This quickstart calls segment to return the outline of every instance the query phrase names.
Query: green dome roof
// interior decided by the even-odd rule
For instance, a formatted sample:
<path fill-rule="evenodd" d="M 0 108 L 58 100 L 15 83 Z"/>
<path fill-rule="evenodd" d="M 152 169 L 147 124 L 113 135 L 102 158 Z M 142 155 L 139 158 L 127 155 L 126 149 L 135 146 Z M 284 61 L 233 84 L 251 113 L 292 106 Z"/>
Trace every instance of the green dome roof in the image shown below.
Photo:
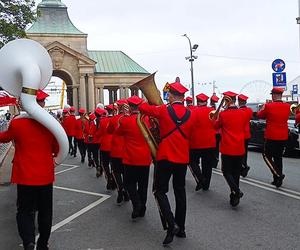
<path fill-rule="evenodd" d="M 35 33 L 39 34 L 44 33 L 42 34 L 71 35 L 86 35 L 86 34 L 77 29 L 71 21 L 68 14 L 66 5 L 61 2 L 61 0 L 44 0 L 38 4 L 38 10 L 40 14 L 37 19 L 32 25 L 26 32 L 30 34 L 34 34 Z"/>

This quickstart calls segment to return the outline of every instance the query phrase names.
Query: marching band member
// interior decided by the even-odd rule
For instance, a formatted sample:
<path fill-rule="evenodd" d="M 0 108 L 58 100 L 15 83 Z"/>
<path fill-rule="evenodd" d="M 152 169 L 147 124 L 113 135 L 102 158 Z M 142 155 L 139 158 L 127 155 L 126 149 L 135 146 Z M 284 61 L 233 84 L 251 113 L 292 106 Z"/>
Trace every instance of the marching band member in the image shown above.
<path fill-rule="evenodd" d="M 142 113 L 159 119 L 161 140 L 158 147 L 156 159 L 157 163 L 155 167 L 154 188 L 154 194 L 158 204 L 160 212 L 167 223 L 167 234 L 163 242 L 164 246 L 172 242 L 174 235 L 184 238 L 186 237 L 185 230 L 186 206 L 185 178 L 187 169 L 187 165 L 189 162 L 189 141 L 194 123 L 192 112 L 183 105 L 184 97 L 184 93 L 189 90 L 178 82 L 170 84 L 169 101 L 170 105 L 152 106 L 146 103 L 139 105 L 139 109 Z M 173 177 L 173 186 L 175 197 L 176 206 L 175 219 L 172 212 L 167 195 L 169 181 L 172 175 Z"/>
<path fill-rule="evenodd" d="M 127 99 L 130 108 L 131 114 L 120 119 L 120 125 L 117 130 L 117 134 L 124 136 L 124 154 L 122 162 L 124 166 L 124 184 L 127 189 L 132 203 L 133 209 L 131 217 L 134 219 L 138 217 L 144 217 L 146 210 L 147 195 L 148 189 L 149 170 L 151 162 L 151 155 L 149 147 L 143 135 L 138 126 L 137 122 L 138 110 L 138 105 L 144 100 L 137 96 L 133 96 Z"/>
<path fill-rule="evenodd" d="M 85 116 L 85 112 L 86 112 L 84 108 L 80 108 L 78 112 L 80 117 L 76 120 L 76 134 L 75 139 L 76 137 L 78 147 L 81 157 L 81 163 L 84 163 L 86 154 L 86 146 L 84 140 L 84 128 L 86 120 Z"/>
<path fill-rule="evenodd" d="M 114 190 L 115 188 L 115 182 L 112 175 L 112 171 L 110 167 L 110 154 L 111 148 L 112 134 L 107 133 L 107 128 L 111 118 L 113 117 L 114 106 L 111 104 L 105 107 L 108 113 L 108 116 L 101 119 L 100 122 L 100 130 L 99 132 L 102 139 L 101 138 L 100 151 L 101 158 L 102 160 L 103 168 L 107 184 L 106 186 L 107 190 Z"/>
<path fill-rule="evenodd" d="M 17 222 L 19 234 L 22 239 L 25 250 L 35 250 L 35 218 L 36 210 L 38 213 L 38 219 L 39 237 L 37 243 L 37 250 L 48 250 L 48 241 L 50 236 L 52 223 L 53 195 L 54 169 L 54 157 L 58 152 L 59 147 L 56 140 L 50 131 L 41 124 L 35 120 L 27 117 L 18 116 L 12 120 L 7 131 L 0 132 L 0 143 L 6 143 L 13 140 L 15 144 L 15 151 L 13 163 L 11 182 L 17 184 Z M 37 94 L 37 103 L 43 108 L 45 104 L 45 99 L 48 95 L 40 89 Z"/>
<path fill-rule="evenodd" d="M 235 104 L 237 94 L 230 91 L 228 91 L 222 94 L 231 98 L 231 100 L 227 104 L 227 108 L 223 111 L 219 113 L 219 116 L 215 122 L 215 128 L 220 129 L 221 135 L 220 148 L 222 165 L 222 169 L 223 175 L 227 182 L 229 186 L 231 191 L 230 198 L 230 202 L 231 206 L 236 207 L 239 203 L 240 199 L 243 195 L 239 187 L 239 182 L 242 165 L 242 160 L 245 153 L 245 149 L 244 144 L 245 135 L 246 115 L 244 111 L 239 109 Z"/>
<path fill-rule="evenodd" d="M 89 119 L 85 122 L 84 129 L 84 136 L 85 140 L 84 141 L 87 147 L 88 161 L 88 166 L 91 167 L 96 167 L 96 163 L 95 160 L 97 156 L 97 153 L 95 149 L 97 147 L 93 144 L 95 144 L 95 140 L 96 126 L 95 121 L 96 117 L 94 113 L 92 113 L 89 115 Z"/>
<path fill-rule="evenodd" d="M 120 119 L 124 116 L 124 105 L 127 105 L 127 100 L 123 99 L 121 99 L 116 102 L 118 106 L 119 112 L 119 114 L 111 118 L 108 126 L 107 130 L 109 134 L 112 134 L 111 149 L 111 162 L 113 177 L 114 177 L 118 192 L 117 200 L 117 204 L 119 204 L 119 205 L 124 201 L 129 201 L 129 197 L 127 192 L 125 188 L 124 187 L 124 167 L 122 163 L 122 161 L 124 150 L 124 137 L 116 133 L 118 128 Z"/>
<path fill-rule="evenodd" d="M 253 113 L 252 109 L 246 106 L 247 101 L 248 97 L 242 94 L 238 95 L 238 108 L 246 112 L 247 122 L 245 128 L 245 154 L 243 158 L 241 173 L 242 178 L 243 177 L 246 177 L 250 168 L 247 163 L 248 153 L 248 144 L 251 137 L 250 128 L 250 121 L 252 117 Z"/>
<path fill-rule="evenodd" d="M 69 154 L 73 155 L 75 158 L 76 154 L 73 143 L 73 137 L 75 136 L 76 132 L 76 121 L 75 114 L 75 109 L 76 108 L 72 107 L 68 109 L 65 108 L 63 111 L 63 116 L 62 123 L 61 123 L 68 137 L 69 143 Z"/>
<path fill-rule="evenodd" d="M 288 139 L 288 121 L 290 113 L 290 104 L 282 102 L 282 97 L 283 89 L 274 87 L 271 92 L 272 98 L 272 102 L 266 103 L 262 108 L 257 114 L 257 117 L 261 119 L 266 119 L 266 127 L 264 136 L 265 138 L 265 144 L 264 148 L 263 157 L 267 165 L 271 171 L 273 175 L 273 180 L 272 185 L 275 185 L 276 187 L 280 187 L 285 176 L 282 172 L 283 166 L 282 158 L 287 139 Z"/>
<path fill-rule="evenodd" d="M 193 105 L 193 98 L 189 96 L 185 98 L 186 106 L 188 108 L 191 110 L 197 107 Z"/>
<path fill-rule="evenodd" d="M 100 147 L 101 142 L 100 127 L 100 120 L 102 119 L 101 116 L 106 112 L 104 109 L 97 107 L 94 112 L 96 117 L 95 122 L 96 129 L 95 133 L 94 148 L 93 148 L 95 156 L 94 160 L 96 165 L 96 176 L 97 178 L 103 175 L 103 169 L 101 164 Z"/>
<path fill-rule="evenodd" d="M 215 133 L 216 139 L 215 156 L 215 163 L 213 167 L 213 168 L 217 168 L 219 161 L 219 146 L 221 138 L 220 131 L 218 130 L 216 130 L 216 135 Z M 210 98 L 210 107 L 212 107 L 215 111 L 216 107 L 217 102 L 218 104 L 219 98 L 215 93 L 214 93 Z"/>
<path fill-rule="evenodd" d="M 197 108 L 192 111 L 195 117 L 195 125 L 192 134 L 190 142 L 190 165 L 191 171 L 197 183 L 195 191 L 199 191 L 202 187 L 204 191 L 209 189 L 212 172 L 212 168 L 215 164 L 215 153 L 216 141 L 215 130 L 213 125 L 213 121 L 209 117 L 209 113 L 214 109 L 210 107 L 207 107 L 207 100 L 210 98 L 206 95 L 202 93 L 196 96 L 197 102 Z M 201 157 L 201 169 L 199 165 Z"/>

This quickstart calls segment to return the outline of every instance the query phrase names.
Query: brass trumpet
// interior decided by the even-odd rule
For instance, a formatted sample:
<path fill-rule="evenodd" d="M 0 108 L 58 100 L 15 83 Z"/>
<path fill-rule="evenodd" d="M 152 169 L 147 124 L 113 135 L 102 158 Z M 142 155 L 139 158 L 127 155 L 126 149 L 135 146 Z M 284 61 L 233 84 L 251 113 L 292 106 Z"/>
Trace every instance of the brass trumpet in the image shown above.
<path fill-rule="evenodd" d="M 221 109 L 222 108 L 226 109 L 228 105 L 232 100 L 232 98 L 229 98 L 231 97 L 224 95 L 217 109 L 216 110 L 212 110 L 209 114 L 209 119 L 212 120 L 216 120 L 218 116 Z"/>

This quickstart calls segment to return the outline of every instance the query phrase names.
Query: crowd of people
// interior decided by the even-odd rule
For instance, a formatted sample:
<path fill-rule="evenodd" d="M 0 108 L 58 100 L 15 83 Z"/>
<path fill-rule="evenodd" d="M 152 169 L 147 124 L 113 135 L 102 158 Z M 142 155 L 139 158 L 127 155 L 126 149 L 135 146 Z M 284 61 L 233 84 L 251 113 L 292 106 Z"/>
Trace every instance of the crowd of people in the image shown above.
<path fill-rule="evenodd" d="M 223 97 L 218 107 L 219 98 L 215 95 L 210 97 L 201 92 L 196 97 L 196 105 L 191 97 L 184 98 L 188 90 L 178 81 L 170 84 L 168 103 L 159 106 L 150 104 L 138 96 L 121 99 L 110 105 L 98 105 L 92 113 L 80 107 L 78 111 L 73 107 L 65 108 L 58 119 L 68 136 L 70 157 L 80 156 L 80 162 L 96 169 L 96 177 L 105 176 L 107 190 L 117 190 L 117 205 L 131 200 L 132 206 L 131 218 L 135 220 L 146 215 L 150 165 L 154 165 L 153 191 L 159 210 L 162 225 L 167 232 L 162 244 L 169 245 L 175 237 L 186 238 L 185 226 L 186 210 L 187 206 L 185 184 L 187 169 L 189 168 L 195 180 L 195 191 L 209 191 L 212 174 L 212 169 L 218 167 L 220 152 L 221 170 L 229 188 L 229 203 L 236 208 L 244 194 L 239 185 L 240 176 L 246 177 L 250 168 L 247 163 L 248 144 L 250 137 L 250 120 L 253 115 L 252 110 L 246 106 L 248 97 L 243 94 L 237 94 L 231 91 L 224 92 Z M 25 249 L 35 249 L 33 211 L 39 211 L 39 225 L 40 235 L 37 245 L 37 250 L 47 250 L 52 218 L 52 185 L 54 178 L 54 167 L 50 160 L 57 152 L 57 146 L 50 133 L 46 132 L 42 125 L 35 121 L 14 118 L 7 131 L 0 133 L 0 142 L 15 140 L 16 153 L 14 162 L 12 182 L 18 184 L 18 208 L 17 219 L 19 232 Z M 284 178 L 282 160 L 283 151 L 288 135 L 287 121 L 290 114 L 290 105 L 281 101 L 283 89 L 273 88 L 271 92 L 272 102 L 266 103 L 256 115 L 260 118 L 266 119 L 265 142 L 263 156 L 273 176 L 272 184 L 277 188 L 281 186 Z M 19 139 L 18 126 L 25 126 L 37 132 L 40 137 L 23 138 L 24 143 L 33 143 L 34 138 L 39 141 L 35 147 L 41 147 L 41 140 L 44 140 L 44 147 L 35 150 L 44 150 L 44 159 L 50 162 L 41 164 L 42 159 L 30 158 L 36 160 L 26 163 L 24 157 L 23 146 Z M 149 132 L 152 128 L 159 129 L 155 154 L 149 143 Z M 167 195 L 171 176 L 175 197 L 175 213 L 173 213 Z M 40 90 L 36 101 L 42 106 L 48 94 Z M 41 170 L 45 179 L 41 180 Z M 21 170 L 28 167 L 25 173 Z M 154 126 L 153 121 L 159 126 Z M 39 174 L 35 168 L 39 169 Z"/>

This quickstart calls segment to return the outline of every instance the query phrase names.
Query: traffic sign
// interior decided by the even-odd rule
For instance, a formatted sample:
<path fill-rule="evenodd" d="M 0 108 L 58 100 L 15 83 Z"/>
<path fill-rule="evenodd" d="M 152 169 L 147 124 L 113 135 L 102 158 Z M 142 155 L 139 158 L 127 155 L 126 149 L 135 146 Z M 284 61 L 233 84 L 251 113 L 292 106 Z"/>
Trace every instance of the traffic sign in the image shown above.
<path fill-rule="evenodd" d="M 294 84 L 293 86 L 292 84 L 292 93 L 295 95 L 299 94 L 298 93 L 298 84 Z"/>
<path fill-rule="evenodd" d="M 285 62 L 281 59 L 277 59 L 273 61 L 272 64 L 272 68 L 274 71 L 278 73 L 283 72 L 283 71 L 285 68 Z"/>
<path fill-rule="evenodd" d="M 276 87 L 284 87 L 285 89 L 286 85 L 286 73 L 284 72 L 280 72 L 282 73 L 272 73 L 273 77 L 273 86 Z"/>

